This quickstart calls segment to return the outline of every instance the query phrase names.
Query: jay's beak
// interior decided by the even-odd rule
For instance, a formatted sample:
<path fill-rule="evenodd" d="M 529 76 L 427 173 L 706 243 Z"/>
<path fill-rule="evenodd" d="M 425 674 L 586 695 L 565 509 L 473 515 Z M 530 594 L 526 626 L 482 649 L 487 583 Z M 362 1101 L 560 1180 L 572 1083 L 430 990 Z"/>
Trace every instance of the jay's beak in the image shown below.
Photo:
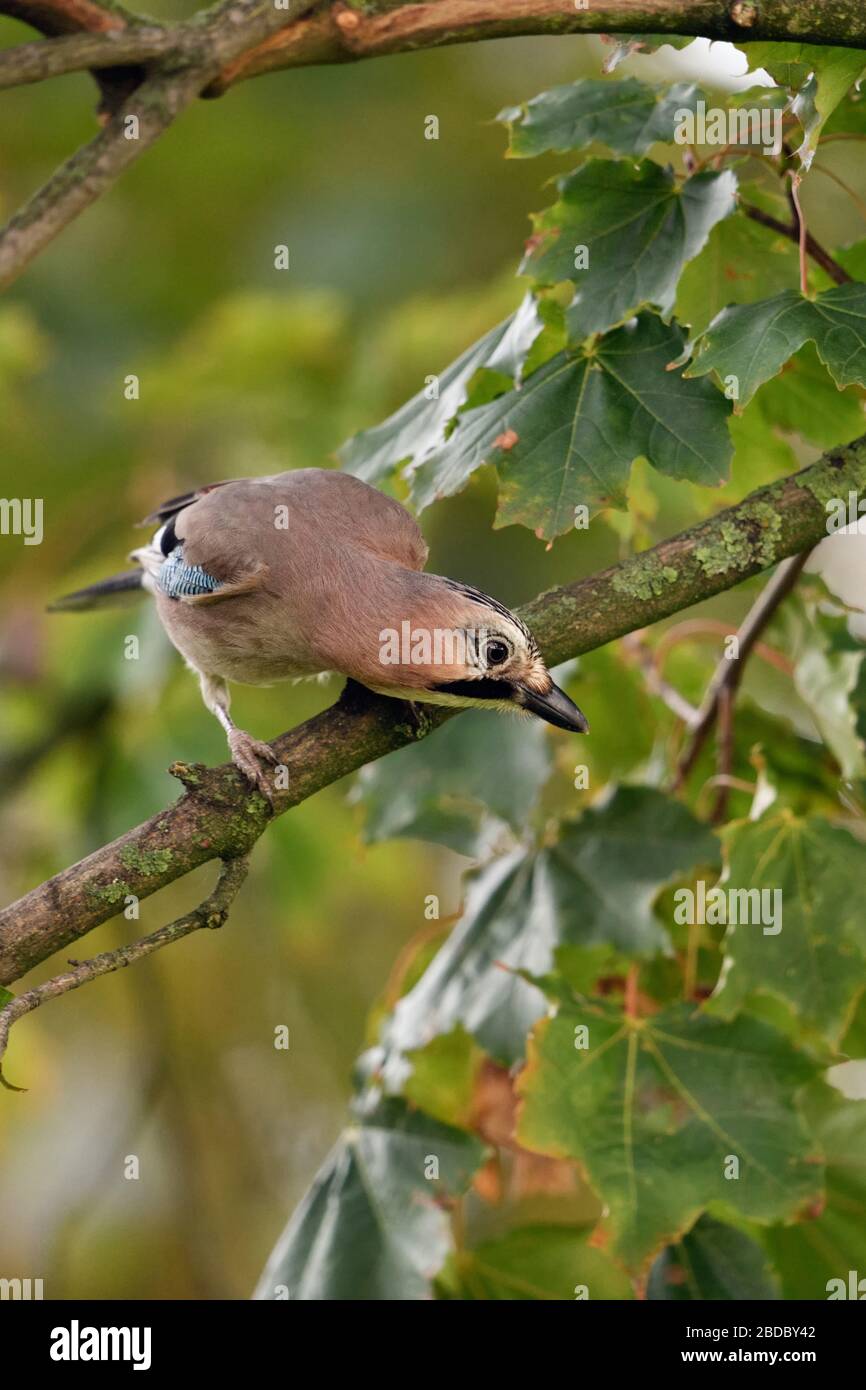
<path fill-rule="evenodd" d="M 589 724 L 584 714 L 557 685 L 552 683 L 547 694 L 541 695 L 522 684 L 516 686 L 516 702 L 531 712 L 552 725 L 576 733 L 588 733 Z"/>

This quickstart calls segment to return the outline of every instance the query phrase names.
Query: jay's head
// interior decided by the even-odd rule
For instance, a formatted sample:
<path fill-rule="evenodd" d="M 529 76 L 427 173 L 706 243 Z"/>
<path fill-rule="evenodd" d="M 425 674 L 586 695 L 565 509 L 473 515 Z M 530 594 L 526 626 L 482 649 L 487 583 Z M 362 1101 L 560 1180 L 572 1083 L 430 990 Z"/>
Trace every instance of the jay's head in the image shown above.
<path fill-rule="evenodd" d="M 584 734 L 589 728 L 585 715 L 553 681 L 531 632 L 517 616 L 488 595 L 456 581 L 426 575 L 422 577 L 444 587 L 437 604 L 438 625 L 420 621 L 418 610 L 397 628 L 380 631 L 380 661 L 384 678 L 376 689 L 422 702 L 532 713 L 556 727 Z"/>

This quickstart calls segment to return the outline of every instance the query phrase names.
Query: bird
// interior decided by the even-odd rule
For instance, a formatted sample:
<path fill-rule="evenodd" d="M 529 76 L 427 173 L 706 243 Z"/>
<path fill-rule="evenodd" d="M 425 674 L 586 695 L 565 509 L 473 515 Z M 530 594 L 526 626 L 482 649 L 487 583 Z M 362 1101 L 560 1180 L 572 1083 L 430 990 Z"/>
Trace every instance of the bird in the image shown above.
<path fill-rule="evenodd" d="M 514 612 L 470 584 L 424 571 L 429 551 L 416 519 L 397 501 L 353 475 L 326 468 L 306 468 L 260 477 L 239 478 L 202 486 L 165 502 L 140 523 L 158 527 L 149 542 L 128 555 L 136 567 L 64 596 L 49 606 L 53 612 L 103 607 L 144 591 L 151 595 L 168 638 L 198 678 L 203 701 L 224 729 L 233 763 L 271 801 L 275 750 L 236 725 L 230 714 L 230 684 L 261 685 L 331 672 L 343 674 L 357 688 L 412 703 L 517 711 L 534 715 L 557 727 L 576 733 L 588 733 L 587 717 L 553 681 L 531 632 Z"/>

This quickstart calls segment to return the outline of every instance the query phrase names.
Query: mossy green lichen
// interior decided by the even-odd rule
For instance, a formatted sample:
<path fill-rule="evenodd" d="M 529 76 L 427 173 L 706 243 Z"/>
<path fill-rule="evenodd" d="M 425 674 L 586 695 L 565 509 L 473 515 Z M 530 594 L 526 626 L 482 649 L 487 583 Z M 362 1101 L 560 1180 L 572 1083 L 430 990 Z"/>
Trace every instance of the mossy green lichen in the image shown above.
<path fill-rule="evenodd" d="M 668 585 L 675 583 L 680 574 L 676 569 L 662 564 L 656 556 L 648 555 L 639 555 L 627 564 L 612 580 L 613 588 L 618 592 L 631 598 L 646 601 L 663 593 Z"/>
<path fill-rule="evenodd" d="M 731 570 L 745 570 L 753 567 L 766 568 L 774 562 L 783 524 L 780 514 L 767 502 L 759 501 L 741 506 L 735 518 L 723 521 L 718 527 L 715 538 L 707 541 L 695 548 L 694 555 L 704 574 L 709 577 L 725 573 Z"/>
<path fill-rule="evenodd" d="M 147 850 L 141 850 L 132 845 L 128 845 L 121 850 L 119 856 L 125 867 L 146 877 L 164 874 L 171 868 L 174 858 L 174 850 L 170 848 Z"/>
<path fill-rule="evenodd" d="M 85 890 L 88 897 L 95 903 L 101 905 L 115 906 L 120 904 L 129 896 L 134 896 L 132 887 L 121 880 L 115 880 L 108 884 L 104 885 L 89 884 Z"/>
<path fill-rule="evenodd" d="M 806 489 L 826 509 L 827 504 L 852 490 L 856 492 L 866 492 L 866 444 L 858 443 L 835 451 L 793 478 L 797 486 Z"/>

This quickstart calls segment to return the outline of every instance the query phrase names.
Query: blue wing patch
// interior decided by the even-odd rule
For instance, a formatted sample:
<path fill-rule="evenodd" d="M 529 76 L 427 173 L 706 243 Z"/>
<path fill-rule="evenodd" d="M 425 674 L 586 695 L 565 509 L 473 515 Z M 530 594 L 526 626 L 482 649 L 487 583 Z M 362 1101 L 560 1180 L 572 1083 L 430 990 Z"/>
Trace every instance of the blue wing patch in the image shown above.
<path fill-rule="evenodd" d="M 188 565 L 184 563 L 182 545 L 177 545 L 166 558 L 160 568 L 157 579 L 158 588 L 171 599 L 179 599 L 186 596 L 194 596 L 213 592 L 220 587 L 220 582 L 208 574 L 199 565 Z"/>

